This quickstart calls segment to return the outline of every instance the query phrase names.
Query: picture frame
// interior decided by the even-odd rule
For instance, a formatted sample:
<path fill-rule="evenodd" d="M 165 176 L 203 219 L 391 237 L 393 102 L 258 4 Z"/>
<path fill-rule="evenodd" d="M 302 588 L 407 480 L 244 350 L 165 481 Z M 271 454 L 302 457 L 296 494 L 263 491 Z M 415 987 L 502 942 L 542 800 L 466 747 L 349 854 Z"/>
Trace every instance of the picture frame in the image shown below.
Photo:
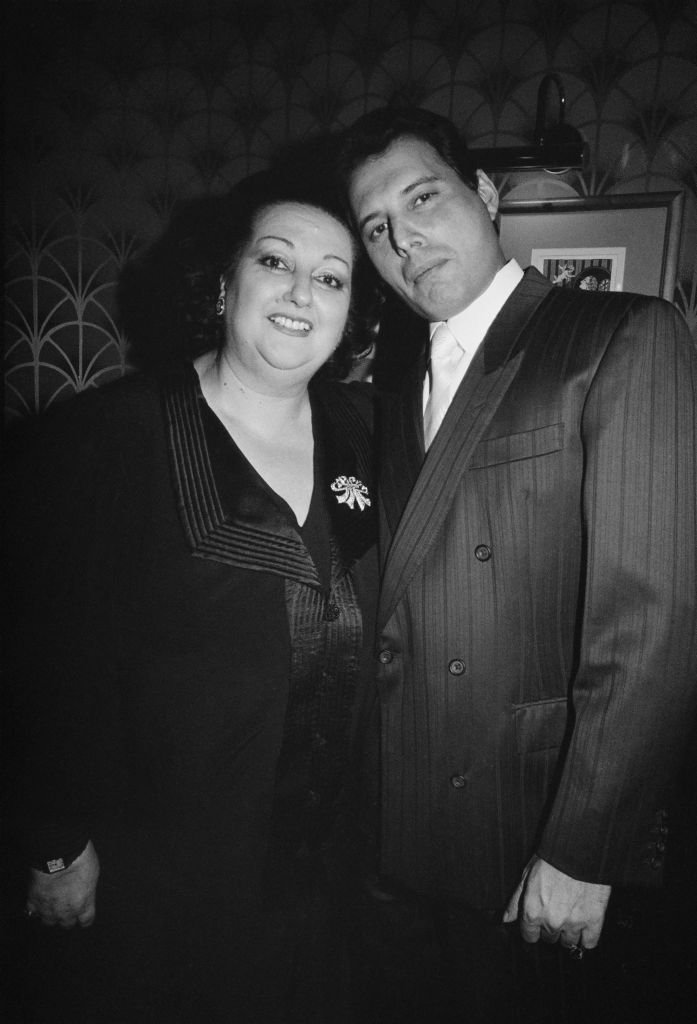
<path fill-rule="evenodd" d="M 637 292 L 673 300 L 678 260 L 682 220 L 683 192 L 624 194 L 539 200 L 514 200 L 502 202 L 499 211 L 499 228 L 502 248 L 507 257 L 516 259 L 522 267 L 535 266 L 557 286 Z"/>
<path fill-rule="evenodd" d="M 575 287 L 583 290 L 622 291 L 626 246 L 616 247 L 605 246 L 580 248 L 570 247 L 532 249 L 530 263 L 554 284 L 563 287 Z"/>

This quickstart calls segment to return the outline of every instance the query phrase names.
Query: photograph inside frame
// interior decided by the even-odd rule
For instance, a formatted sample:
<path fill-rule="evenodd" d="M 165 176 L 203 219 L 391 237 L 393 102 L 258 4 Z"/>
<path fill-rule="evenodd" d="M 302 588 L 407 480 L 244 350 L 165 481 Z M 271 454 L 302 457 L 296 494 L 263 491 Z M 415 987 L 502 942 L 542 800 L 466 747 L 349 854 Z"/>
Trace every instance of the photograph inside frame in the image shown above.
<path fill-rule="evenodd" d="M 533 249 L 531 253 L 531 262 L 554 286 L 591 291 L 622 291 L 623 285 L 626 247 L 606 248 L 565 248 Z"/>

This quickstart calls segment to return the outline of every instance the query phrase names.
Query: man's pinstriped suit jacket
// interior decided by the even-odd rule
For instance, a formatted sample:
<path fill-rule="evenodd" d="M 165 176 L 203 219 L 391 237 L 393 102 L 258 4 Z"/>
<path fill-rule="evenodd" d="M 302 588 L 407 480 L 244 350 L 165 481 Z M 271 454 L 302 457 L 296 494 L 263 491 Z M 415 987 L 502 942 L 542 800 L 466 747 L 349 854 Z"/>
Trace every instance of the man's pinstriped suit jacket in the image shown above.
<path fill-rule="evenodd" d="M 538 272 L 529 270 L 492 325 L 470 366 L 431 448 L 424 459 L 421 405 L 421 373 L 415 372 L 402 399 L 383 412 L 381 465 L 382 593 L 378 624 L 382 731 L 382 871 L 422 893 L 460 899 L 485 909 L 505 906 L 533 852 L 580 880 L 618 884 L 651 884 L 661 876 L 669 783 L 697 705 L 697 358 L 684 323 L 670 304 L 636 295 L 586 293 L 553 288 Z"/>

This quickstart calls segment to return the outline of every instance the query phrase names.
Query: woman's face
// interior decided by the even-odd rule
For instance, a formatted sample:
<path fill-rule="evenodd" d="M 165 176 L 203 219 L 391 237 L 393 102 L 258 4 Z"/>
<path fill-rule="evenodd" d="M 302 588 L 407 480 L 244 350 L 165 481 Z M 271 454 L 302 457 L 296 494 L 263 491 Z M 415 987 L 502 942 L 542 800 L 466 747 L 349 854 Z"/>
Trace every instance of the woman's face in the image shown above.
<path fill-rule="evenodd" d="M 309 205 L 288 202 L 262 209 L 255 219 L 249 240 L 242 250 L 237 266 L 224 287 L 226 339 L 226 355 L 242 382 L 271 390 L 288 385 L 305 384 L 331 355 L 341 339 L 349 309 L 354 258 L 353 241 L 347 229 L 327 213 Z"/>

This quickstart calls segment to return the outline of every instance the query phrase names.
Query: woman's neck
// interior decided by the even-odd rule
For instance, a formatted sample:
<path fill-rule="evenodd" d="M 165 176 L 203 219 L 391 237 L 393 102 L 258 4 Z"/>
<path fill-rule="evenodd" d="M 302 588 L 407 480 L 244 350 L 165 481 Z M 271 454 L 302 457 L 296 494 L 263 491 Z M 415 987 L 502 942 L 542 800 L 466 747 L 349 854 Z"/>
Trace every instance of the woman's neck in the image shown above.
<path fill-rule="evenodd" d="M 219 415 L 227 419 L 241 421 L 249 427 L 269 435 L 291 424 L 308 415 L 310 404 L 306 383 L 298 384 L 284 382 L 276 388 L 267 382 L 260 386 L 249 375 L 245 380 L 236 370 L 226 351 L 219 354 L 209 353 L 196 360 L 194 365 L 198 373 L 204 397 Z"/>
<path fill-rule="evenodd" d="M 306 386 L 279 393 L 258 390 L 241 380 L 228 360 L 209 355 L 198 358 L 193 365 L 198 373 L 204 399 L 248 460 L 273 490 L 291 506 L 299 524 L 304 523 L 309 510 L 313 486 L 313 440 L 311 407 Z"/>

